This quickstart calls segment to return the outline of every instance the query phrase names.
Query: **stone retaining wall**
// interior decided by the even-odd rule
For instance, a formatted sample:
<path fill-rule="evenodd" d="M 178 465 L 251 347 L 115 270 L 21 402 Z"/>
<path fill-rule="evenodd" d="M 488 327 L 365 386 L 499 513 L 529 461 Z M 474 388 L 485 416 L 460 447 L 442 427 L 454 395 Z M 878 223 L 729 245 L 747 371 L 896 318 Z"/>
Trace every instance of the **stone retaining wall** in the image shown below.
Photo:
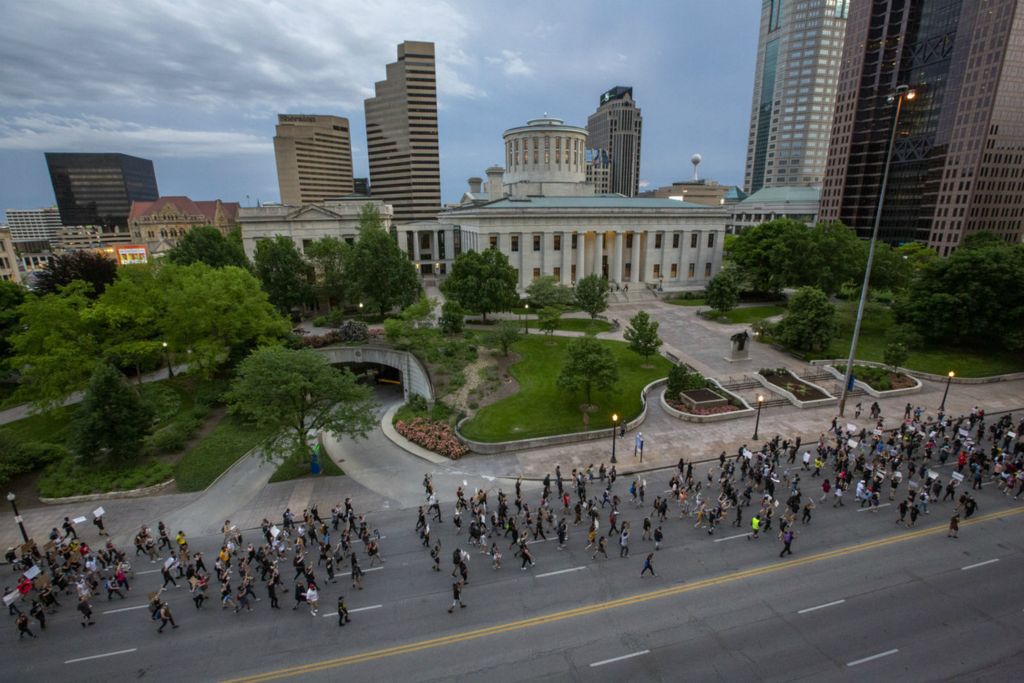
<path fill-rule="evenodd" d="M 118 491 L 98 494 L 94 494 L 75 496 L 60 498 L 50 498 L 40 497 L 39 500 L 46 504 L 64 504 L 84 502 L 101 501 L 125 498 L 139 498 L 157 493 L 173 484 L 175 480 L 172 478 L 162 483 L 147 487 L 124 491 Z"/>
<path fill-rule="evenodd" d="M 981 384 L 1020 380 L 1024 379 L 1024 372 L 972 378 L 954 376 L 951 381 L 954 384 Z M 945 382 L 950 381 L 947 375 L 937 375 L 897 366 L 897 370 L 910 376 L 920 379 L 937 382 Z M 813 365 L 830 365 L 834 363 L 846 364 L 847 359 L 817 359 L 809 362 Z M 883 363 L 860 360 L 855 360 L 855 364 L 865 365 L 877 367 L 888 367 Z"/>
<path fill-rule="evenodd" d="M 758 372 L 754 374 L 754 378 L 767 390 L 771 392 L 776 393 L 784 397 L 794 405 L 800 408 L 811 408 L 830 405 L 838 401 L 838 398 L 832 396 L 824 389 L 799 377 L 789 370 L 789 374 L 798 381 L 813 387 L 825 394 L 827 398 L 804 401 L 798 399 L 795 395 L 778 385 L 774 384 Z"/>
<path fill-rule="evenodd" d="M 697 423 L 707 423 L 723 421 L 748 416 L 755 411 L 742 397 L 727 390 L 716 380 L 712 378 L 706 378 L 715 385 L 716 389 L 742 404 L 744 408 L 730 412 L 711 415 L 697 415 L 677 410 L 668 404 L 665 398 L 665 391 L 660 391 L 659 396 L 661 406 L 667 414 L 680 420 Z"/>
<path fill-rule="evenodd" d="M 908 374 L 907 376 L 915 382 L 915 386 L 898 389 L 888 390 L 876 390 L 866 383 L 855 378 L 854 385 L 860 387 L 869 395 L 875 398 L 885 398 L 920 392 L 923 386 L 919 379 Z M 837 379 L 841 386 L 845 379 L 845 375 L 832 365 L 828 364 L 823 366 L 825 370 Z M 874 367 L 889 367 L 882 364 L 869 364 Z M 859 362 L 854 365 L 868 365 L 868 363 Z"/>

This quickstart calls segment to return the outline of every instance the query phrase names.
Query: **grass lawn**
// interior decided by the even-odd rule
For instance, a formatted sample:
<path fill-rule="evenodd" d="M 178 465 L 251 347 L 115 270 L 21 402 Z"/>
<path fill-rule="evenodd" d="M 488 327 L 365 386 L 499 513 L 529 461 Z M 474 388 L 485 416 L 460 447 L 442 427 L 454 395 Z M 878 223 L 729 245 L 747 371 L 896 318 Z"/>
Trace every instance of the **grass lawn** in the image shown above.
<path fill-rule="evenodd" d="M 995 351 L 986 351 L 948 347 L 934 347 L 927 349 L 911 349 L 905 368 L 941 375 L 953 370 L 960 377 L 979 377 L 1024 371 L 1024 355 Z M 861 360 L 884 362 L 884 350 L 887 344 L 886 334 L 894 325 L 889 307 L 869 303 L 861 327 L 856 357 Z M 856 302 L 840 302 L 839 307 L 839 333 L 825 352 L 814 357 L 843 358 L 848 356 L 851 337 L 856 314 Z"/>
<path fill-rule="evenodd" d="M 239 419 L 231 415 L 224 417 L 210 433 L 192 449 L 185 454 L 175 467 L 174 473 L 178 490 L 184 492 L 203 490 L 245 453 L 258 445 L 268 436 L 267 432 Z"/>
<path fill-rule="evenodd" d="M 311 476 L 309 469 L 309 459 L 298 454 L 294 454 L 283 461 L 271 477 L 269 481 L 273 483 L 298 479 Z M 321 453 L 320 461 L 321 469 L 321 476 L 340 476 L 344 474 L 340 467 L 325 453 Z"/>
<path fill-rule="evenodd" d="M 670 299 L 666 302 L 678 306 L 694 307 L 706 305 L 706 300 L 703 298 L 691 298 L 689 299 Z"/>
<path fill-rule="evenodd" d="M 756 306 L 735 308 L 723 314 L 709 314 L 709 319 L 724 323 L 735 324 L 748 324 L 761 319 L 783 314 L 786 311 L 784 307 L 776 305 L 766 305 L 762 306 Z"/>
<path fill-rule="evenodd" d="M 513 349 L 523 359 L 508 368 L 520 385 L 517 393 L 482 409 L 461 429 L 465 436 L 479 441 L 492 442 L 576 432 L 585 430 L 579 407 L 585 400 L 582 393 L 568 394 L 558 389 L 555 383 L 563 365 L 570 338 L 531 335 L 514 344 Z M 611 414 L 618 413 L 620 421 L 634 418 L 642 409 L 639 393 L 648 382 L 667 376 L 671 363 L 659 356 L 650 359 L 651 368 L 642 368 L 642 359 L 629 350 L 626 343 L 614 341 L 602 341 L 613 353 L 618 363 L 620 375 L 618 385 L 610 392 L 595 392 L 592 399 L 598 407 L 596 412 L 590 414 L 590 429 L 611 427 Z"/>

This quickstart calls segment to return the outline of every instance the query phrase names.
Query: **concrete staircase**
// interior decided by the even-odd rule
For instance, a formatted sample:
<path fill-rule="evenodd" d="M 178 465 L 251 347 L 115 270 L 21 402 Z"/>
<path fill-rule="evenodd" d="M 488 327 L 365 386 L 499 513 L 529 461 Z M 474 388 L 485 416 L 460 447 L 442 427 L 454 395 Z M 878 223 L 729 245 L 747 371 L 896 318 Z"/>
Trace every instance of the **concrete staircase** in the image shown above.
<path fill-rule="evenodd" d="M 648 288 L 642 285 L 637 284 L 630 287 L 629 291 L 625 292 L 621 290 L 609 292 L 609 303 L 635 304 L 640 303 L 654 302 L 659 300 L 656 294 Z"/>

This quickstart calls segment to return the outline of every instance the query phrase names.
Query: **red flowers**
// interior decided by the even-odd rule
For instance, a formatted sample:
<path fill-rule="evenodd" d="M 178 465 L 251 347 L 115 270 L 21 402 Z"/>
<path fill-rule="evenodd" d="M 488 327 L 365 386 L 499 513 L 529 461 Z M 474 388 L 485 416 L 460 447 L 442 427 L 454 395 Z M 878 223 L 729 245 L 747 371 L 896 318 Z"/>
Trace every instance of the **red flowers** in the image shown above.
<path fill-rule="evenodd" d="M 395 423 L 396 431 L 404 437 L 416 444 L 434 452 L 454 460 L 466 455 L 469 450 L 455 435 L 452 427 L 445 422 L 415 416 L 410 422 L 400 421 Z"/>

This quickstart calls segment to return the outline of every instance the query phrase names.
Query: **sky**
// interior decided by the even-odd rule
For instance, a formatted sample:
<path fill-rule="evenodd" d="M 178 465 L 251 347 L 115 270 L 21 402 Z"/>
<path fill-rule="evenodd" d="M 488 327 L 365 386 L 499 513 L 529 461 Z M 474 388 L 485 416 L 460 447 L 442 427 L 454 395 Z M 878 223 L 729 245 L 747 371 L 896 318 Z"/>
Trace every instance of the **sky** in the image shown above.
<path fill-rule="evenodd" d="M 0 13 L 0 210 L 36 208 L 55 204 L 44 158 L 45 151 L 122 152 L 154 160 L 160 194 L 240 202 L 245 205 L 279 200 L 272 141 L 277 113 L 333 114 L 350 118 L 355 177 L 368 176 L 363 106 L 403 39 L 436 43 L 443 202 L 457 201 L 466 187 L 466 179 L 503 160 L 502 132 L 546 113 L 584 127 L 602 92 L 617 85 L 631 86 L 643 116 L 641 185 L 656 187 L 692 177 L 691 154 L 702 154 L 701 177 L 742 185 L 761 0 L 486 1 L 424 0 L 332 0 L 316 2 L 180 0 L 168 1 L 47 0 L 5 3 Z"/>

